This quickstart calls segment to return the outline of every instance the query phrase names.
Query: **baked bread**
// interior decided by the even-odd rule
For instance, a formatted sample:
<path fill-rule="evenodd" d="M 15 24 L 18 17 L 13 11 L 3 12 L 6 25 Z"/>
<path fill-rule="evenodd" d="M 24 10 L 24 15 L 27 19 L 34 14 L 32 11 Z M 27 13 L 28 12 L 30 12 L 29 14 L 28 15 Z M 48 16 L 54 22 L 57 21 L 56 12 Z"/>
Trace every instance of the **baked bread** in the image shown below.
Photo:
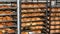
<path fill-rule="evenodd" d="M 15 24 L 12 22 L 7 22 L 6 25 L 9 26 L 13 26 Z"/>
<path fill-rule="evenodd" d="M 51 29 L 55 29 L 55 26 L 50 26 Z"/>
<path fill-rule="evenodd" d="M 14 33 L 15 31 L 15 30 L 8 28 L 6 29 L 8 33 Z"/>

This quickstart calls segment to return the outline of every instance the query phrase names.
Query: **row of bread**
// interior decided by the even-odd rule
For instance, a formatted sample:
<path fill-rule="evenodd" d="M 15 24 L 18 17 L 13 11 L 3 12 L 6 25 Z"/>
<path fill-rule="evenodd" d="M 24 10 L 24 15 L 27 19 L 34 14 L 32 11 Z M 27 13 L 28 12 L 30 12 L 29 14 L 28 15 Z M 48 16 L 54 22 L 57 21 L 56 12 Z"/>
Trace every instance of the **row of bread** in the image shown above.
<path fill-rule="evenodd" d="M 16 26 L 16 23 L 10 22 L 0 22 L 0 28 L 3 28 L 9 26 Z"/>
<path fill-rule="evenodd" d="M 22 23 L 21 26 L 23 27 L 35 25 L 43 25 L 43 22 L 28 22 L 26 23 Z"/>
<path fill-rule="evenodd" d="M 39 11 L 43 12 L 41 11 L 46 9 L 26 9 L 28 10 L 24 9 L 20 11 L 23 12 L 41 12 Z"/>
<path fill-rule="evenodd" d="M 60 30 L 50 30 L 50 32 L 51 34 L 54 33 L 60 33 Z"/>
<path fill-rule="evenodd" d="M 26 9 L 28 10 L 24 9 L 20 12 L 39 12 L 44 10 L 45 12 L 46 9 L 38 9 L 34 8 L 36 9 Z M 60 10 L 60 8 L 51 8 L 52 13 L 53 12 L 59 12 Z M 50 8 L 47 9 L 49 10 L 50 10 Z"/>
<path fill-rule="evenodd" d="M 51 25 L 55 25 L 60 24 L 60 21 L 51 21 Z"/>
<path fill-rule="evenodd" d="M 6 10 L 4 11 L 0 11 L 0 14 L 13 14 L 15 12 Z"/>
<path fill-rule="evenodd" d="M 30 14 L 21 14 L 22 17 L 26 17 L 33 16 L 45 16 L 45 13 L 30 13 L 32 14 L 28 13 Z"/>
<path fill-rule="evenodd" d="M 9 21 L 13 20 L 13 18 L 9 16 L 1 16 L 0 19 L 0 21 L 7 21 L 5 20 Z"/>
<path fill-rule="evenodd" d="M 23 18 L 22 17 L 21 22 L 33 21 L 35 21 L 44 20 L 44 19 L 36 17 L 34 18 Z"/>
<path fill-rule="evenodd" d="M 0 29 L 0 34 L 2 34 L 6 32 L 9 33 L 13 33 L 17 32 L 13 29 L 9 28 L 4 28 L 6 29 Z"/>
<path fill-rule="evenodd" d="M 32 16 L 30 17 L 35 16 L 45 16 L 45 13 L 31 13 L 27 14 L 23 14 L 20 16 L 25 17 L 27 17 Z M 50 17 L 51 16 L 60 16 L 60 13 L 51 13 Z"/>
<path fill-rule="evenodd" d="M 51 26 L 50 25 L 50 29 L 60 29 L 60 26 L 58 25 L 53 26 L 55 25 Z"/>
<path fill-rule="evenodd" d="M 39 30 L 45 27 L 41 26 L 31 26 L 27 29 L 34 30 Z M 20 28 L 23 30 L 24 27 Z"/>
<path fill-rule="evenodd" d="M 12 8 L 12 6 L 6 5 L 1 5 L 0 8 Z M 17 4 L 13 4 L 14 8 L 16 5 Z"/>
<path fill-rule="evenodd" d="M 36 7 L 46 7 L 46 4 L 40 4 L 42 3 L 38 4 L 22 4 L 21 7 L 24 8 Z"/>
<path fill-rule="evenodd" d="M 35 34 L 40 34 L 41 32 L 41 30 L 34 30 L 36 31 L 28 32 L 24 32 L 26 31 L 21 32 L 21 34 L 32 34 L 30 33 Z"/>
<path fill-rule="evenodd" d="M 51 17 L 50 21 L 51 20 L 60 20 L 60 17 Z"/>
<path fill-rule="evenodd" d="M 51 13 L 51 16 L 60 16 L 60 13 Z"/>

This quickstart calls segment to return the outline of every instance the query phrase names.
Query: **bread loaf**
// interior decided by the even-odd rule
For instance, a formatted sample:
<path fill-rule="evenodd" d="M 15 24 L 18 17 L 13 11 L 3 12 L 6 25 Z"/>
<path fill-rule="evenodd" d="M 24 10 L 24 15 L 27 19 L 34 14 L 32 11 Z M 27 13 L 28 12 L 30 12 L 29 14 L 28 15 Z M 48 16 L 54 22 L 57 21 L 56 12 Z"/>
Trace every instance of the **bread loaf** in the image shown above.
<path fill-rule="evenodd" d="M 60 30 L 56 30 L 56 33 L 60 32 Z"/>
<path fill-rule="evenodd" d="M 38 7 L 38 4 L 34 4 L 33 8 L 34 7 Z"/>
<path fill-rule="evenodd" d="M 8 28 L 6 29 L 8 33 L 14 33 L 15 31 L 15 30 Z"/>
<path fill-rule="evenodd" d="M 15 24 L 12 22 L 8 22 L 7 21 L 6 26 L 13 26 Z"/>
<path fill-rule="evenodd" d="M 55 33 L 55 30 L 50 30 L 50 33 Z"/>
<path fill-rule="evenodd" d="M 32 8 L 33 6 L 33 4 L 27 4 L 27 8 Z"/>
<path fill-rule="evenodd" d="M 52 26 L 53 25 L 57 23 L 54 21 L 51 22 Z"/>
<path fill-rule="evenodd" d="M 21 34 L 28 34 L 28 32 L 21 32 Z"/>
<path fill-rule="evenodd" d="M 26 26 L 26 23 L 22 23 L 21 26 L 24 27 Z"/>
<path fill-rule="evenodd" d="M 55 26 L 51 26 L 51 29 L 55 29 Z"/>

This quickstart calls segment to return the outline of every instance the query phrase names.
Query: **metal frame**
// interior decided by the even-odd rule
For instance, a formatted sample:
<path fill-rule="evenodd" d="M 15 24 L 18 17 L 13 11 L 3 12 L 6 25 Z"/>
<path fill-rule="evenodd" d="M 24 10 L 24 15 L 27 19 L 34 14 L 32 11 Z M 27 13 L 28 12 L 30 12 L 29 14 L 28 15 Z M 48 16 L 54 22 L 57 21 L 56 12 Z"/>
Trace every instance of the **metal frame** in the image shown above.
<path fill-rule="evenodd" d="M 18 33 L 16 34 L 20 34 L 20 29 L 21 31 L 20 26 L 20 22 L 21 24 L 20 19 L 20 8 L 19 10 L 20 6 L 20 5 L 19 1 L 21 0 L 17 0 L 17 24 L 18 32 L 17 30 Z"/>

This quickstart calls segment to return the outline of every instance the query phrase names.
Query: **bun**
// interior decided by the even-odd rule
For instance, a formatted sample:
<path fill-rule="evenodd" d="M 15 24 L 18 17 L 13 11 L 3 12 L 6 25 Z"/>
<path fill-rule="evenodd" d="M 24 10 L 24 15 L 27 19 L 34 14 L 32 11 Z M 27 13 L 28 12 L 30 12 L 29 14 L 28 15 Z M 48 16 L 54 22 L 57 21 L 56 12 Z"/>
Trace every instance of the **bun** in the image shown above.
<path fill-rule="evenodd" d="M 54 29 L 55 27 L 56 26 L 51 26 L 51 29 Z"/>
<path fill-rule="evenodd" d="M 13 33 L 16 32 L 12 29 L 7 28 L 7 32 L 9 33 Z"/>

